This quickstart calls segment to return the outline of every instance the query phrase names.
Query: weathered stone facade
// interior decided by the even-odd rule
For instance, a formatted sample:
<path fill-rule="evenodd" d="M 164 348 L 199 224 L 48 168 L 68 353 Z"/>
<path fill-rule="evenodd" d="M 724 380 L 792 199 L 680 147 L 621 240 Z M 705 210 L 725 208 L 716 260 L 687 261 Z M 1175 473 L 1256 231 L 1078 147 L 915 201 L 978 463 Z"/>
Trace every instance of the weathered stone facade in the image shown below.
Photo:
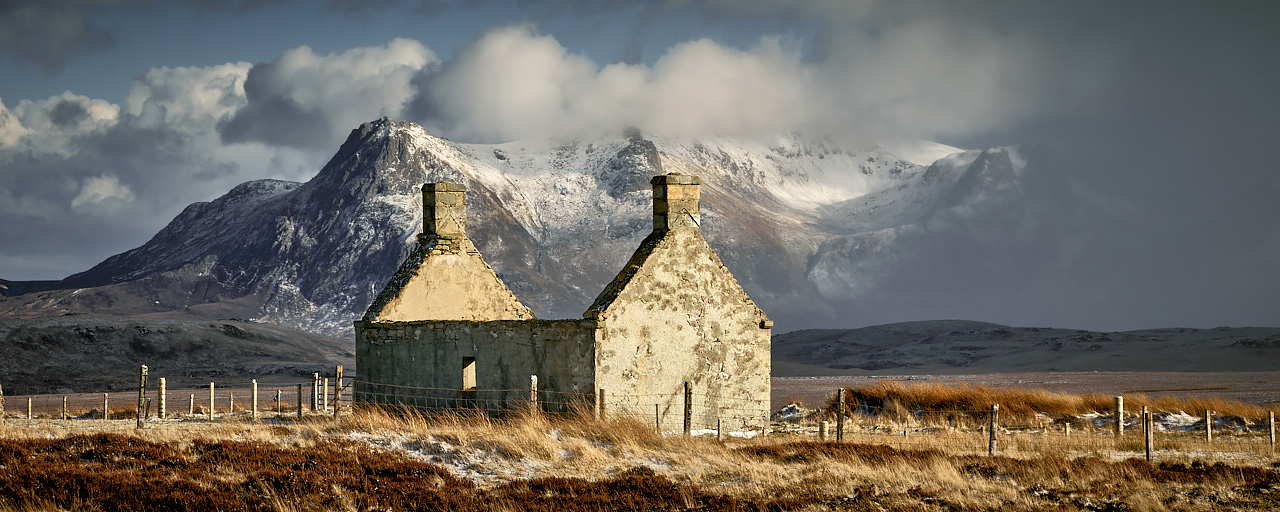
<path fill-rule="evenodd" d="M 692 176 L 671 174 L 654 177 L 654 229 L 580 320 L 536 320 L 484 262 L 465 235 L 465 189 L 458 184 L 440 183 L 424 185 L 424 230 L 415 249 L 363 318 L 355 323 L 360 396 L 364 399 L 428 406 L 466 405 L 469 389 L 509 391 L 486 395 L 501 408 L 528 400 L 529 377 L 537 374 L 540 389 L 590 401 L 606 390 L 605 410 L 657 415 L 665 428 L 678 428 L 682 420 L 684 382 L 692 384 L 694 425 L 714 426 L 719 419 L 732 428 L 759 425 L 768 414 L 770 387 L 770 320 L 750 299 L 700 234 L 699 180 Z"/>

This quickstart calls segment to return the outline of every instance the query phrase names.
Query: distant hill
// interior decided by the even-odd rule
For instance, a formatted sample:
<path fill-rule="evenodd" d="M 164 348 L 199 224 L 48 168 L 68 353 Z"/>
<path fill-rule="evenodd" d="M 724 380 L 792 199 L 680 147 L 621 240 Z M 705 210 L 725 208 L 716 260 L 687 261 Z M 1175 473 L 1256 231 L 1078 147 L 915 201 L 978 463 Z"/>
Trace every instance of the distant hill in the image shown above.
<path fill-rule="evenodd" d="M 1023 372 L 1059 371 L 1070 372 L 1107 371 L 1169 371 L 1184 372 L 1273 371 L 1280 360 L 1280 328 L 1226 328 L 1203 329 L 1175 328 L 1107 332 L 1046 328 L 1022 328 L 972 321 L 948 320 L 899 323 L 855 329 L 800 330 L 773 336 L 774 376 Z"/>
<path fill-rule="evenodd" d="M 151 375 L 167 378 L 170 387 L 240 380 L 246 387 L 249 379 L 288 380 L 302 382 L 314 372 L 330 373 L 334 365 L 344 365 L 355 371 L 351 341 L 282 327 L 239 320 L 187 321 L 104 315 L 67 315 L 54 317 L 0 320 L 0 382 L 6 395 L 39 393 L 100 392 L 135 388 L 139 364 L 148 364 Z"/>

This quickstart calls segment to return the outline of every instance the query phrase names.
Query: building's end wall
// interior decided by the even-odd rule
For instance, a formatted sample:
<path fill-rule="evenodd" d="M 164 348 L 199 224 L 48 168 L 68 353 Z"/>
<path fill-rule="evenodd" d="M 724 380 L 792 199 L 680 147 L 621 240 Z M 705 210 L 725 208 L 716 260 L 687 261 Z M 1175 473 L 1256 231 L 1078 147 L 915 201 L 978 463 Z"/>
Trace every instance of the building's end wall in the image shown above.
<path fill-rule="evenodd" d="M 759 428 L 769 413 L 771 358 L 770 321 L 746 294 L 696 229 L 674 229 L 653 235 L 659 237 L 633 259 L 631 274 L 614 298 L 588 314 L 598 318 L 601 323 L 596 385 L 609 393 L 609 407 L 629 407 L 651 416 L 655 403 L 664 429 L 678 429 L 682 425 L 683 382 L 692 382 L 694 397 L 694 428 L 713 428 L 722 419 L 726 428 Z"/>

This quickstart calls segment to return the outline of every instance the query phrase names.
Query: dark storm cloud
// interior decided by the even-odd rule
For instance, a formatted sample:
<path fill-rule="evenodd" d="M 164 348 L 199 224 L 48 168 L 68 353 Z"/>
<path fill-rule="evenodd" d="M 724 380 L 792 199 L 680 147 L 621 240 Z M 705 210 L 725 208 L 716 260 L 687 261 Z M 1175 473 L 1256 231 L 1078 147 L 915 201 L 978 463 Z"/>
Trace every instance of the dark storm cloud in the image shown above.
<path fill-rule="evenodd" d="M 53 106 L 47 113 L 48 118 L 55 127 L 73 129 L 89 117 L 89 113 L 86 107 L 79 102 L 69 101 L 60 101 Z"/>
<path fill-rule="evenodd" d="M 16 58 L 35 64 L 48 74 L 59 70 L 71 55 L 80 51 L 98 49 L 113 44 L 113 39 L 106 30 L 92 23 L 87 8 L 100 2 L 65 0 L 17 0 L 0 3 L 0 55 L 10 54 Z"/>

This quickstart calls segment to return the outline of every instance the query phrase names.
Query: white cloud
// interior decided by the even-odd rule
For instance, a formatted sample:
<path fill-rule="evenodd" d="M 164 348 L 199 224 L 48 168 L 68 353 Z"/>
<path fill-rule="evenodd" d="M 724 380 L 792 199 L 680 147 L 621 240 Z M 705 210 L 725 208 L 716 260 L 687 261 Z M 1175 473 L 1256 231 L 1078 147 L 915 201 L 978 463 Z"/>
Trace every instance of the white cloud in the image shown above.
<path fill-rule="evenodd" d="M 417 41 L 397 37 L 385 46 L 355 48 L 342 53 L 319 55 L 306 45 L 287 51 L 273 61 L 250 68 L 243 87 L 248 103 L 224 123 L 218 124 L 224 142 L 264 142 L 269 144 L 299 147 L 329 147 L 342 140 L 349 131 L 364 122 L 383 116 L 400 117 L 402 106 L 415 92 L 409 80 L 423 68 L 439 61 L 434 53 Z"/>
<path fill-rule="evenodd" d="M 121 185 L 117 177 L 110 175 L 101 175 L 87 178 L 82 183 L 79 194 L 71 200 L 71 206 L 78 209 L 82 207 L 100 205 L 110 200 L 129 202 L 134 199 L 134 194 L 127 186 Z"/>
<path fill-rule="evenodd" d="M 38 153 L 57 153 L 65 155 L 75 151 L 71 146 L 74 138 L 101 132 L 115 125 L 119 120 L 120 110 L 118 106 L 103 100 L 91 98 L 67 92 L 38 101 L 22 100 L 12 110 L 12 115 L 18 126 L 5 126 L 4 131 L 7 145 L 23 145 Z M 4 125 L 9 125 L 11 120 L 0 120 Z"/>

